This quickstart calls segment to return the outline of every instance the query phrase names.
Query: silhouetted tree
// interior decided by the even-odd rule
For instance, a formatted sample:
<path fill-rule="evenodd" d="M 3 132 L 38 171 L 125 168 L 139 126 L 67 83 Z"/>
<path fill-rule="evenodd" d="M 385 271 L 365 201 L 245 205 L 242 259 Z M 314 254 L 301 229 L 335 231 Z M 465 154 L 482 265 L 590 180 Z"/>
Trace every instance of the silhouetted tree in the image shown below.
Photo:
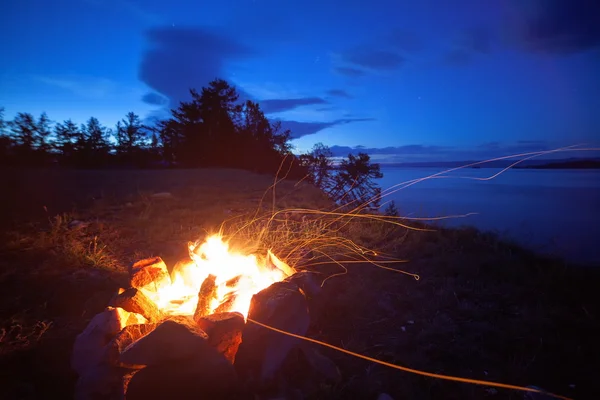
<path fill-rule="evenodd" d="M 81 132 L 73 121 L 69 119 L 62 123 L 57 123 L 54 128 L 55 140 L 55 147 L 59 152 L 62 163 L 66 165 L 72 164 L 77 151 L 80 150 L 75 146 L 79 142 L 81 145 L 84 141 Z"/>
<path fill-rule="evenodd" d="M 12 163 L 12 151 L 14 146 L 14 142 L 12 138 L 8 135 L 7 128 L 8 125 L 4 119 L 4 107 L 0 107 L 0 164 L 8 164 Z"/>
<path fill-rule="evenodd" d="M 393 201 L 389 202 L 384 211 L 384 215 L 389 216 L 397 217 L 399 216 L 399 212 L 396 206 L 395 201 L 391 200 Z"/>
<path fill-rule="evenodd" d="M 182 146 L 177 146 L 177 159 L 187 166 L 229 166 L 233 164 L 233 159 L 229 151 L 235 143 L 236 135 L 235 121 L 241 111 L 241 105 L 236 104 L 239 97 L 237 91 L 224 80 L 216 79 L 203 88 L 199 94 L 195 89 L 190 90 L 192 100 L 188 102 L 181 102 L 178 108 L 172 111 L 173 119 L 182 138 Z M 172 123 L 169 128 L 176 127 Z"/>
<path fill-rule="evenodd" d="M 110 132 L 103 126 L 102 126 L 97 118 L 91 117 L 84 126 L 82 125 L 81 130 L 82 134 L 76 143 L 78 163 L 83 166 L 90 166 L 97 167 L 103 165 L 108 161 L 110 148 L 109 139 Z"/>
<path fill-rule="evenodd" d="M 13 134 L 19 146 L 23 149 L 30 152 L 33 150 L 35 142 L 36 125 L 35 120 L 32 114 L 19 112 L 11 122 L 9 123 Z"/>
<path fill-rule="evenodd" d="M 178 155 L 183 151 L 183 147 L 185 143 L 185 138 L 182 131 L 185 125 L 173 119 L 159 121 L 153 129 L 155 134 L 157 134 L 161 144 L 162 158 L 165 163 L 172 166 L 180 162 Z"/>
<path fill-rule="evenodd" d="M 343 199 L 343 203 L 348 205 L 351 208 L 357 208 L 371 210 L 375 210 L 379 208 L 381 197 L 381 188 L 372 180 L 384 177 L 380 170 L 380 165 L 371 163 L 369 154 L 363 153 L 359 153 L 356 155 L 349 154 L 347 159 L 342 160 L 334 179 L 335 183 L 334 187 L 330 192 L 335 199 Z"/>
<path fill-rule="evenodd" d="M 116 127 L 117 153 L 129 161 L 134 161 L 134 158 L 140 154 L 140 150 L 144 142 L 146 135 L 146 127 L 141 122 L 140 117 L 133 112 L 129 112 L 123 120 L 118 122 Z"/>
<path fill-rule="evenodd" d="M 309 179 L 318 187 L 328 193 L 332 190 L 335 184 L 333 177 L 334 168 L 332 159 L 333 155 L 329 147 L 326 146 L 322 143 L 316 143 L 313 147 L 310 153 L 307 153 L 300 156 L 300 162 L 308 169 Z"/>
<path fill-rule="evenodd" d="M 279 122 L 271 123 L 266 117 L 260 108 L 259 104 L 250 101 L 246 101 L 241 110 L 237 129 L 238 135 L 237 140 L 237 146 L 231 146 L 239 151 L 233 153 L 238 160 L 242 160 L 239 166 L 243 168 L 255 170 L 259 172 L 272 172 L 276 171 L 284 158 L 291 155 L 289 142 L 290 132 L 281 130 L 281 125 Z"/>
<path fill-rule="evenodd" d="M 51 147 L 51 143 L 49 142 L 50 136 L 52 132 L 51 126 L 51 122 L 46 113 L 44 111 L 40 116 L 36 124 L 35 135 L 36 144 L 36 149 L 43 155 L 47 155 L 47 154 Z"/>
<path fill-rule="evenodd" d="M 373 180 L 383 177 L 379 164 L 370 162 L 370 157 L 364 153 L 360 153 L 356 156 L 349 154 L 347 159 L 343 159 L 337 167 L 333 164 L 333 155 L 330 148 L 318 142 L 313 148 L 311 152 L 300 156 L 300 162 L 308 171 L 309 180 L 326 193 L 334 201 L 348 209 L 371 210 L 378 210 L 381 196 L 381 189 Z"/>

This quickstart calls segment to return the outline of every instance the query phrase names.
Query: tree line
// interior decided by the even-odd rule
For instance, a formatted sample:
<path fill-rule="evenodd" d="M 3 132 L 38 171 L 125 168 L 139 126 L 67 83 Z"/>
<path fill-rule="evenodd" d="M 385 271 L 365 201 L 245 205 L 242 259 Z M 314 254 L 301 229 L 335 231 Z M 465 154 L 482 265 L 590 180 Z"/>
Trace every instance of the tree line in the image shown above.
<path fill-rule="evenodd" d="M 293 155 L 290 142 L 291 131 L 282 129 L 280 122 L 272 122 L 265 116 L 258 103 L 249 100 L 241 102 L 236 89 L 223 79 L 216 79 L 200 90 L 190 90 L 191 100 L 181 102 L 176 109 L 171 110 L 170 117 L 150 126 L 143 124 L 139 116 L 131 111 L 111 129 L 102 125 L 97 118 L 92 117 L 84 124 L 79 126 L 71 120 L 55 123 L 44 112 L 38 117 L 26 112 L 18 112 L 12 121 L 4 121 L 4 110 L 0 107 L 0 164 L 15 166 L 41 166 L 56 165 L 75 168 L 96 168 L 125 167 L 147 168 L 178 167 L 187 168 L 210 167 L 240 168 L 262 173 L 283 173 L 294 179 L 308 179 L 336 201 L 352 207 L 361 205 L 371 209 L 378 207 L 380 190 L 373 180 L 382 177 L 378 164 L 371 163 L 368 154 L 351 155 L 335 164 L 330 149 L 319 143 L 307 154 Z"/>

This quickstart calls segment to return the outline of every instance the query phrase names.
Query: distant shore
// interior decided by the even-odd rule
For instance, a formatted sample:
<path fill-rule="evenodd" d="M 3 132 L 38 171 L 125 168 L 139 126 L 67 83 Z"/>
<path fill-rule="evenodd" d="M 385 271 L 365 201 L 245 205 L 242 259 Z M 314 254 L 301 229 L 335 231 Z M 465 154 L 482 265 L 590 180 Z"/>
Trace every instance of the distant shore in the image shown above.
<path fill-rule="evenodd" d="M 509 167 L 517 169 L 600 169 L 600 159 L 592 158 L 594 159 L 580 159 L 538 160 L 536 159 L 526 160 L 514 166 L 512 166 L 517 160 L 512 160 L 478 161 L 471 160 L 461 161 L 445 161 L 398 163 L 381 163 L 381 168 L 439 168 L 450 169 L 463 167 L 470 168 L 507 168 Z"/>

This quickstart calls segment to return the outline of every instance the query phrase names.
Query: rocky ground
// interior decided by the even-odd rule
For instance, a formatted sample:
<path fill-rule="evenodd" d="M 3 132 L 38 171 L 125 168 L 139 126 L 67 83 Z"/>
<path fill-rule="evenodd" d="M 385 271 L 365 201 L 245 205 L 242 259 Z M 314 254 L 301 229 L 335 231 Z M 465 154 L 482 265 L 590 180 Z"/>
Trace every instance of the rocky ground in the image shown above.
<path fill-rule="evenodd" d="M 338 235 L 379 252 L 408 262 L 386 266 L 418 275 L 420 279 L 364 262 L 345 264 L 346 272 L 337 264 L 298 265 L 326 276 L 339 272 L 345 273 L 326 280 L 312 314 L 309 337 L 390 363 L 441 374 L 527 386 L 533 385 L 574 398 L 600 398 L 600 387 L 594 372 L 600 370 L 600 310 L 595 292 L 600 282 L 600 268 L 585 268 L 545 259 L 472 229 L 416 231 L 374 221 L 353 222 L 339 228 Z M 331 206 L 313 187 L 285 181 L 276 188 L 273 207 L 272 178 L 234 170 L 89 171 L 11 171 L 0 172 L 5 190 L 2 199 L 0 265 L 0 397 L 8 399 L 72 398 L 77 377 L 69 365 L 74 340 L 95 314 L 103 310 L 119 287 L 127 287 L 127 265 L 144 257 L 161 256 L 170 268 L 187 253 L 186 243 L 217 229 L 222 221 L 253 212 L 264 199 L 263 211 L 293 207 L 319 209 Z M 305 388 L 305 398 L 375 398 L 384 392 L 398 399 L 449 398 L 463 399 L 496 398 L 523 398 L 523 392 L 451 382 L 414 375 L 322 347 L 322 353 L 337 364 L 343 380 Z"/>

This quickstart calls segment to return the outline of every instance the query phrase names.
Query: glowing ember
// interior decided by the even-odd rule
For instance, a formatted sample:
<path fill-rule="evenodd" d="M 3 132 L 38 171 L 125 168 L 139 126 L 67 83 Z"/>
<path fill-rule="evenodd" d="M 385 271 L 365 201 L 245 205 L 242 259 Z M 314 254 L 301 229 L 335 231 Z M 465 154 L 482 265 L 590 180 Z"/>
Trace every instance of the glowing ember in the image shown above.
<path fill-rule="evenodd" d="M 161 287 L 155 292 L 144 291 L 146 295 L 152 299 L 164 313 L 174 315 L 194 315 L 198 301 L 198 293 L 203 283 L 210 276 L 215 277 L 216 296 L 209 300 L 208 313 L 232 311 L 242 313 L 246 318 L 252 296 L 262 290 L 294 273 L 293 269 L 269 252 L 265 260 L 259 260 L 255 255 L 244 255 L 233 252 L 219 235 L 210 236 L 204 243 L 190 245 L 190 261 L 184 264 L 180 264 L 171 274 L 172 285 Z"/>

